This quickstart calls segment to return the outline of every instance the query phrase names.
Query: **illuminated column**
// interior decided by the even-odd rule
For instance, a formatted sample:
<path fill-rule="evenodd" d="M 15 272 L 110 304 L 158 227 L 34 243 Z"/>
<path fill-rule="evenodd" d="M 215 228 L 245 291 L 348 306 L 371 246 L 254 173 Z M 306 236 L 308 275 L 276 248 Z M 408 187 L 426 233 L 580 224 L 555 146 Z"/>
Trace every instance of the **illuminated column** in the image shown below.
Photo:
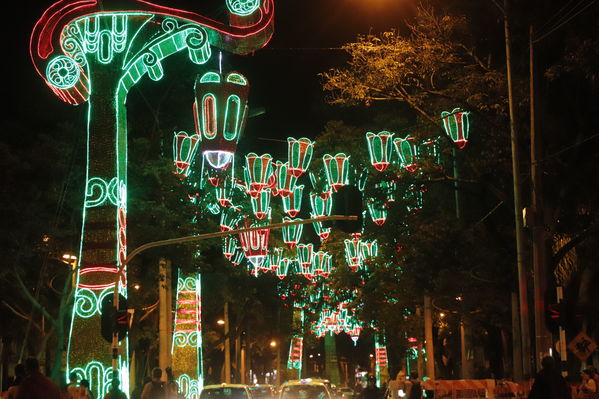
<path fill-rule="evenodd" d="M 375 362 L 376 376 L 377 386 L 380 387 L 387 381 L 382 381 L 382 379 L 389 380 L 389 375 L 387 369 L 388 365 L 387 354 L 387 350 L 384 337 L 376 333 L 375 336 Z"/>
<path fill-rule="evenodd" d="M 127 136 L 126 99 L 128 91 L 145 75 L 156 82 L 164 76 L 161 60 L 180 51 L 187 51 L 190 61 L 196 64 L 205 64 L 211 56 L 211 45 L 236 53 L 246 54 L 264 46 L 272 36 L 274 8 L 272 0 L 264 0 L 262 5 L 254 0 L 237 1 L 235 7 L 229 3 L 229 11 L 237 16 L 233 27 L 193 13 L 159 6 L 139 0 L 125 2 L 132 7 L 124 10 L 114 2 L 59 0 L 47 9 L 34 27 L 30 42 L 30 52 L 36 70 L 57 97 L 69 104 L 88 104 L 86 180 L 78 274 L 67 353 L 67 374 L 73 372 L 88 380 L 94 397 L 102 398 L 110 385 L 112 377 L 112 356 L 100 334 L 100 305 L 104 299 L 112 294 L 116 280 L 121 294 L 126 297 L 126 280 L 125 276 L 127 208 Z M 123 391 L 129 392 L 128 352 L 126 339 L 121 342 L 122 350 L 115 361 Z"/>
<path fill-rule="evenodd" d="M 194 273 L 189 275 L 179 275 L 177 287 L 177 305 L 175 317 L 171 351 L 173 361 L 172 366 L 174 375 L 178 377 L 177 381 L 181 394 L 187 399 L 197 399 L 203 384 L 203 371 L 201 313 L 201 279 L 200 274 Z"/>

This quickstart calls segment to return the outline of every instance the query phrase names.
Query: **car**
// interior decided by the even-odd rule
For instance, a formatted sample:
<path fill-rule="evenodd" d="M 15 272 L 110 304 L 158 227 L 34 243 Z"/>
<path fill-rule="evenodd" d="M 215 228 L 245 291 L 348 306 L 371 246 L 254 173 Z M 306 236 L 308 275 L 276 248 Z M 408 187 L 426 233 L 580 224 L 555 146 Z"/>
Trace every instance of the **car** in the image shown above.
<path fill-rule="evenodd" d="M 257 384 L 249 386 L 248 387 L 252 395 L 253 399 L 275 399 L 277 391 L 273 385 L 263 384 Z"/>
<path fill-rule="evenodd" d="M 333 399 L 333 396 L 329 388 L 330 384 L 327 380 L 323 380 L 307 378 L 307 379 L 287 381 L 281 387 L 279 394 L 279 399 Z"/>
<path fill-rule="evenodd" d="M 210 385 L 203 387 L 203 388 L 200 394 L 199 399 L 253 399 L 250 390 L 247 385 L 237 384 L 228 384 L 224 383 L 217 385 Z"/>
<path fill-rule="evenodd" d="M 347 399 L 351 399 L 355 396 L 355 392 L 352 388 L 348 387 L 341 387 L 337 389 L 337 396 L 338 398 Z"/>

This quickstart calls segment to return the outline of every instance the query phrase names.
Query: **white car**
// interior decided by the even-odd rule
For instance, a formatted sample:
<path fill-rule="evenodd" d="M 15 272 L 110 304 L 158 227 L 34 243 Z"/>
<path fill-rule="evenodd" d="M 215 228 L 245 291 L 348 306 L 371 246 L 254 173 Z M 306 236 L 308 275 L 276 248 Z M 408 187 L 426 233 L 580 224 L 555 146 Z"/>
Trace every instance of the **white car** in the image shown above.
<path fill-rule="evenodd" d="M 246 385 L 238 384 L 227 384 L 223 383 L 218 385 L 210 385 L 203 387 L 203 388 L 200 394 L 199 399 L 253 399 L 249 389 Z"/>
<path fill-rule="evenodd" d="M 315 380 L 308 378 L 309 379 L 295 380 L 286 382 L 281 387 L 279 395 L 279 399 L 332 399 L 332 395 L 331 392 L 327 386 L 327 383 L 322 380 Z"/>

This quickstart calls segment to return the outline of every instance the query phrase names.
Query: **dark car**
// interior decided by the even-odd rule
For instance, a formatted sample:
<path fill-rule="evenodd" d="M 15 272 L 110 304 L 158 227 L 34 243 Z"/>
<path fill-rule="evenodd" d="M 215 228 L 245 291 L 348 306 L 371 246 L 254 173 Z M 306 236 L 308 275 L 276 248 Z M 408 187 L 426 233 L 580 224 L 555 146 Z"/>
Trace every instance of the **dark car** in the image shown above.
<path fill-rule="evenodd" d="M 249 389 L 252 395 L 253 399 L 275 399 L 276 395 L 276 390 L 274 386 L 265 384 L 257 384 L 252 386 L 248 386 Z"/>

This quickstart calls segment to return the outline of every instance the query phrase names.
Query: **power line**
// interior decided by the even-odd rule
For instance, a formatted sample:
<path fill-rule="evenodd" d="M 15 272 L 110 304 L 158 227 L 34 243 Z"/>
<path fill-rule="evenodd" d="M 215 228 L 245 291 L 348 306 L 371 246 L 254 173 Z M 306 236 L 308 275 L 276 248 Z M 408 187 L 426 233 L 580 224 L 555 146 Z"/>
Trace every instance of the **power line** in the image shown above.
<path fill-rule="evenodd" d="M 599 137 L 599 132 L 598 132 L 589 137 L 586 138 L 579 142 L 573 144 L 542 159 L 535 162 L 532 163 L 534 164 L 544 162 L 561 154 L 572 149 L 585 143 L 597 137 Z"/>
<path fill-rule="evenodd" d="M 559 20 L 556 23 L 550 30 L 534 40 L 533 42 L 536 43 L 540 41 L 556 31 L 574 18 L 579 15 L 596 2 L 596 0 L 592 0 L 581 9 L 573 14 L 574 15 L 569 15 L 575 8 L 584 3 L 584 0 L 581 0 L 578 4 L 572 7 L 571 11 L 567 13 Z"/>

